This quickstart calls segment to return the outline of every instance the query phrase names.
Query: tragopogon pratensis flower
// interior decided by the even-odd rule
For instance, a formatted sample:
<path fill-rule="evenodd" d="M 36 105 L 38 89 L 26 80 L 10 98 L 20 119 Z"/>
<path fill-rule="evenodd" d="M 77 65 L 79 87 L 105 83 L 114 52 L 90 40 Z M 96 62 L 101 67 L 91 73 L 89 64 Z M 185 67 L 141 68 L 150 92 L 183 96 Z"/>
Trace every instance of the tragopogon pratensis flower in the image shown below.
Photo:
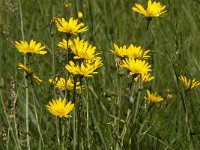
<path fill-rule="evenodd" d="M 46 105 L 47 110 L 52 114 L 57 117 L 61 117 L 59 118 L 65 117 L 67 118 L 72 117 L 68 114 L 73 110 L 74 106 L 74 104 L 70 103 L 72 102 L 66 103 L 66 99 L 58 98 L 60 99 L 52 99 L 52 101 L 47 104 L 49 105 Z"/>
<path fill-rule="evenodd" d="M 150 76 L 152 75 L 149 73 L 145 74 L 141 74 L 141 78 L 143 82 L 149 82 L 154 79 L 154 76 Z M 136 81 L 138 81 L 139 77 L 139 75 L 135 78 L 133 79 Z"/>
<path fill-rule="evenodd" d="M 71 41 L 69 41 L 69 46 L 72 52 L 75 54 L 74 59 L 79 59 L 94 60 L 98 59 L 101 58 L 96 56 L 100 54 L 98 53 L 96 53 L 96 47 L 92 45 L 89 45 L 87 41 L 81 40 L 80 41 L 79 37 L 78 37 L 74 39 L 74 41 L 69 40 Z"/>
<path fill-rule="evenodd" d="M 28 42 L 24 41 L 19 41 L 21 42 L 15 41 L 15 45 L 19 52 L 26 54 L 34 53 L 35 54 L 39 54 L 43 55 L 47 53 L 48 52 L 44 50 L 45 48 L 45 46 L 41 46 L 41 43 L 35 43 L 37 42 L 33 40 L 32 39 L 28 45 Z"/>
<path fill-rule="evenodd" d="M 82 62 L 81 65 L 77 65 L 73 63 L 75 62 L 71 61 L 69 62 L 70 63 L 65 66 L 66 70 L 68 70 L 71 74 L 75 75 L 79 75 L 87 77 L 92 77 L 94 73 L 95 74 L 99 73 L 95 71 L 95 70 L 103 65 L 102 60 L 98 59 L 93 62 Z"/>
<path fill-rule="evenodd" d="M 165 10 L 166 6 L 165 5 L 161 5 L 161 3 L 159 2 L 153 2 L 150 0 L 148 0 L 148 5 L 146 11 L 144 8 L 141 4 L 136 3 L 134 7 L 132 7 L 133 10 L 139 13 L 144 15 L 144 16 L 149 18 L 158 17 L 166 15 L 167 10 Z"/>
<path fill-rule="evenodd" d="M 137 46 L 139 47 L 132 45 L 134 44 L 130 44 L 130 45 L 127 50 L 127 57 L 137 59 L 144 58 L 145 59 L 151 57 L 147 54 L 151 51 L 150 50 L 146 50 L 146 51 L 141 49 L 141 46 Z"/>
<path fill-rule="evenodd" d="M 71 46 L 69 45 L 73 43 L 68 41 L 67 43 L 67 40 L 63 39 L 61 43 L 60 41 L 58 44 L 58 47 L 62 48 L 64 50 L 69 50 L 67 49 Z"/>
<path fill-rule="evenodd" d="M 151 69 L 151 65 L 149 65 L 149 63 L 144 60 L 142 60 L 136 59 L 136 60 L 131 58 L 127 58 L 124 60 L 122 60 L 122 65 L 121 63 L 120 67 L 128 69 L 130 71 L 129 75 L 133 75 L 142 74 L 140 75 L 144 74 L 148 74 L 151 70 L 150 67 Z"/>
<path fill-rule="evenodd" d="M 30 78 L 35 81 L 39 84 L 42 83 L 42 80 L 38 77 L 35 75 L 35 71 L 31 68 L 29 68 L 25 66 L 21 63 L 18 63 L 18 69 L 21 70 L 25 71 L 27 75 L 26 74 L 27 79 L 28 77 L 32 77 Z"/>
<path fill-rule="evenodd" d="M 79 33 L 87 31 L 89 29 L 86 27 L 84 27 L 84 23 L 82 23 L 78 24 L 78 19 L 73 19 L 72 16 L 69 20 L 69 22 L 68 22 L 63 18 L 57 18 L 56 20 L 56 24 L 58 31 L 66 33 L 70 35 L 75 35 Z"/>
<path fill-rule="evenodd" d="M 190 90 L 196 87 L 200 86 L 200 82 L 195 79 L 187 79 L 186 76 L 181 75 L 179 78 L 179 79 L 182 83 L 185 89 L 186 90 Z"/>
<path fill-rule="evenodd" d="M 125 45 L 121 47 L 117 46 L 114 42 L 114 50 L 109 50 L 114 53 L 120 57 L 122 57 L 122 58 L 126 56 L 127 56 L 127 49 L 126 45 Z"/>
<path fill-rule="evenodd" d="M 147 94 L 145 98 L 146 99 L 148 103 L 153 103 L 163 101 L 163 99 L 160 95 L 159 97 L 156 93 L 150 93 L 150 91 L 149 90 L 145 91 L 147 92 Z"/>
<path fill-rule="evenodd" d="M 67 84 L 65 81 L 66 81 L 64 78 L 59 78 L 57 77 L 53 79 L 49 79 L 50 84 L 51 83 L 56 87 L 61 90 L 74 90 L 74 82 L 71 76 L 67 81 Z M 80 82 L 76 82 L 76 88 L 77 90 L 80 89 Z"/>

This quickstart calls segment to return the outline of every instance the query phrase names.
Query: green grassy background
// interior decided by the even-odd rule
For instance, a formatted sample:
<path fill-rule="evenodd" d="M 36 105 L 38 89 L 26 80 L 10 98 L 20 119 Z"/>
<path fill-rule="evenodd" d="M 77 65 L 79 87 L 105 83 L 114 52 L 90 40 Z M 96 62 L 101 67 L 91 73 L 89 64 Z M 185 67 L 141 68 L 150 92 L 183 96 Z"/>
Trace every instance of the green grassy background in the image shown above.
<path fill-rule="evenodd" d="M 192 134 L 190 144 L 187 140 L 187 134 L 185 131 L 185 115 L 180 93 L 183 90 L 176 76 L 183 75 L 200 80 L 200 48 L 199 44 L 200 40 L 200 1 L 196 0 L 162 0 L 161 2 L 167 6 L 167 16 L 162 18 L 153 19 L 148 30 L 146 28 L 147 24 L 146 19 L 139 14 L 132 11 L 132 7 L 136 1 L 124 0 L 95 0 L 69 1 L 61 0 L 57 1 L 49 0 L 0 0 L 0 97 L 1 101 L 0 110 L 0 126 L 1 132 L 0 137 L 0 149 L 17 149 L 14 140 L 17 137 L 12 135 L 12 130 L 15 131 L 10 117 L 9 119 L 11 98 L 10 93 L 10 77 L 13 76 L 15 80 L 17 99 L 17 115 L 19 126 L 18 127 L 22 149 L 26 149 L 25 110 L 25 88 L 19 85 L 23 79 L 23 73 L 17 70 L 17 62 L 23 62 L 23 56 L 19 53 L 15 47 L 14 42 L 24 39 L 28 41 L 32 39 L 40 42 L 45 45 L 48 52 L 45 56 L 35 56 L 31 58 L 31 64 L 35 69 L 44 82 L 41 86 L 34 87 L 35 93 L 33 97 L 30 89 L 30 129 L 31 149 L 58 149 L 57 145 L 56 130 L 57 120 L 45 110 L 45 106 L 50 99 L 63 95 L 49 85 L 48 79 L 53 77 L 52 64 L 55 63 L 55 72 L 64 71 L 61 62 L 63 58 L 60 54 L 60 49 L 56 46 L 57 42 L 62 40 L 63 35 L 57 32 L 55 28 L 51 31 L 50 20 L 54 17 L 61 17 L 68 18 L 72 16 L 76 18 L 77 11 L 82 11 L 84 16 L 81 20 L 88 26 L 89 30 L 80 36 L 96 46 L 103 59 L 104 66 L 99 69 L 99 74 L 85 81 L 88 85 L 87 92 L 82 94 L 80 104 L 76 109 L 80 111 L 78 128 L 80 139 L 76 149 L 159 149 L 189 149 L 192 142 L 193 149 L 200 149 L 200 97 L 199 99 L 200 88 L 194 89 L 186 98 L 189 120 L 191 127 Z M 154 91 L 163 96 L 169 89 L 175 97 L 170 101 L 165 101 L 158 104 L 154 105 L 146 111 L 144 103 L 145 90 L 141 91 L 139 111 L 135 121 L 131 120 L 125 125 L 128 110 L 135 112 L 135 103 L 130 103 L 131 93 L 128 86 L 129 80 L 125 74 L 119 75 L 115 64 L 115 56 L 108 50 L 113 49 L 113 42 L 120 46 L 130 44 L 141 45 L 146 49 L 150 49 L 152 55 L 150 61 L 153 67 L 153 74 L 156 78 L 150 84 L 146 84 L 144 88 Z M 72 149 L 73 145 L 72 134 L 71 120 L 66 122 L 66 144 L 68 149 Z M 39 124 L 44 141 L 42 141 L 38 132 L 34 111 L 34 107 L 32 99 L 36 99 L 36 105 Z M 89 137 L 86 136 L 86 101 L 89 101 Z M 128 127 L 122 145 L 118 145 L 121 141 L 122 137 L 120 136 L 124 126 Z M 71 2 L 68 9 L 65 8 L 64 4 Z M 141 0 L 142 5 L 147 1 Z M 20 18 L 20 12 L 22 15 L 22 21 Z M 49 32 L 52 31 L 53 37 Z"/>

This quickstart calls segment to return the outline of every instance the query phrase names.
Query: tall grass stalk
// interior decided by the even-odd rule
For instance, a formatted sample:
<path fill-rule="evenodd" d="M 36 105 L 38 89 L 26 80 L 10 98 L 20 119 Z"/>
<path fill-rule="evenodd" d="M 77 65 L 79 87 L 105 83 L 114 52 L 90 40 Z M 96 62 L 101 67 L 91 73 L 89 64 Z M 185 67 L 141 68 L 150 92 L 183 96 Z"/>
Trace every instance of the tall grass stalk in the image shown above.
<path fill-rule="evenodd" d="M 28 84 L 28 80 L 26 77 L 25 82 L 25 91 L 26 103 L 25 105 L 26 115 L 25 119 L 26 117 L 26 135 L 27 149 L 30 150 L 30 146 L 29 131 L 29 97 Z M 24 35 L 24 31 L 23 16 L 22 9 L 21 0 L 18 1 L 19 5 L 20 16 L 21 28 L 21 32 L 22 40 L 26 39 L 25 38 Z M 27 59 L 25 55 L 24 57 L 24 63 L 25 67 L 27 63 Z M 26 76 L 26 74 L 24 71 L 24 76 Z"/>
<path fill-rule="evenodd" d="M 193 145 L 193 142 L 191 140 L 191 127 L 189 117 L 188 107 L 187 104 L 189 91 L 184 90 L 186 91 L 184 91 L 184 97 L 182 92 L 181 94 L 181 97 L 184 110 L 185 114 L 184 113 L 185 117 L 185 125 L 187 137 L 187 141 L 189 146 L 188 148 L 191 150 L 195 149 L 194 148 Z"/>
<path fill-rule="evenodd" d="M 36 125 L 38 130 L 39 136 L 40 134 L 40 139 L 42 143 L 43 147 L 44 146 L 44 142 L 42 133 L 40 128 L 40 124 L 39 124 L 37 111 L 36 104 L 36 95 L 34 94 L 36 94 L 34 89 L 34 87 L 35 89 L 34 84 L 32 84 L 32 91 L 33 105 L 36 122 Z"/>

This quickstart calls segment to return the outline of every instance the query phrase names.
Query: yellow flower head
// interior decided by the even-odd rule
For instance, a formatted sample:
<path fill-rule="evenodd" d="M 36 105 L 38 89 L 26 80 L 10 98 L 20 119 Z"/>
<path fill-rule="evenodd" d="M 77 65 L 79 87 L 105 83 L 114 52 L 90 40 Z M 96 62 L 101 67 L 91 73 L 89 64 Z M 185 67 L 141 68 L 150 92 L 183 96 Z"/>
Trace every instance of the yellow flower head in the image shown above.
<path fill-rule="evenodd" d="M 198 86 L 200 86 L 200 82 L 195 79 L 191 80 L 193 79 L 187 79 L 186 76 L 181 75 L 179 78 L 179 79 L 182 83 L 184 87 L 186 90 L 190 90 Z"/>
<path fill-rule="evenodd" d="M 47 110 L 52 114 L 57 117 L 61 117 L 59 118 L 65 117 L 67 118 L 72 117 L 68 114 L 73 110 L 74 107 L 74 104 L 71 104 L 71 102 L 67 103 L 66 104 L 66 99 L 58 98 L 60 99 L 52 99 L 52 101 L 47 104 L 49 105 L 46 105 Z"/>
<path fill-rule="evenodd" d="M 36 76 L 34 72 L 36 72 L 31 68 L 29 68 L 25 66 L 21 63 L 18 63 L 18 69 L 21 70 L 25 71 L 27 75 L 28 78 L 30 76 L 32 80 L 36 81 L 38 84 L 42 83 L 42 80 L 38 77 Z"/>
<path fill-rule="evenodd" d="M 58 31 L 66 33 L 71 35 L 75 35 L 79 33 L 87 31 L 89 29 L 86 27 L 84 27 L 84 23 L 82 23 L 78 24 L 78 19 L 75 19 L 75 21 L 72 17 L 68 20 L 70 21 L 68 22 L 63 18 L 59 19 L 61 18 L 57 18 L 56 20 L 56 24 Z"/>
<path fill-rule="evenodd" d="M 80 40 L 78 36 L 76 39 L 75 38 L 73 43 L 70 39 L 69 44 L 69 46 L 73 53 L 75 54 L 74 59 L 79 59 L 94 60 L 99 59 L 99 57 L 95 57 L 100 53 L 96 53 L 96 47 L 88 44 L 88 42 L 83 40 Z"/>
<path fill-rule="evenodd" d="M 147 96 L 144 98 L 147 99 L 148 103 L 152 103 L 159 102 L 165 100 L 160 96 L 159 96 L 155 93 L 150 93 L 150 91 L 149 90 L 145 91 L 147 92 Z"/>
<path fill-rule="evenodd" d="M 51 83 L 56 87 L 61 90 L 73 90 L 74 88 L 74 81 L 73 81 L 71 76 L 67 81 L 67 83 L 66 83 L 64 78 L 60 78 L 56 77 L 55 79 L 49 79 L 50 84 Z M 80 82 L 76 82 L 76 89 L 80 89 Z"/>
<path fill-rule="evenodd" d="M 109 50 L 114 53 L 120 57 L 122 57 L 123 59 L 123 57 L 127 56 L 127 48 L 125 44 L 123 47 L 118 47 L 114 42 L 114 52 L 113 50 Z"/>
<path fill-rule="evenodd" d="M 94 74 L 96 74 L 99 72 L 95 72 L 95 70 L 103 65 L 103 64 L 101 59 L 98 59 L 93 62 L 87 61 L 89 62 L 82 62 L 80 66 L 79 65 L 75 65 L 73 61 L 70 61 L 68 66 L 68 64 L 65 66 L 66 70 L 67 70 L 74 75 L 79 75 L 83 76 L 90 77 Z"/>
<path fill-rule="evenodd" d="M 151 57 L 147 54 L 151 51 L 149 50 L 147 50 L 145 51 L 141 49 L 141 46 L 137 46 L 139 47 L 133 45 L 132 43 L 128 48 L 127 51 L 127 56 L 130 58 L 138 59 L 141 58 L 146 58 Z"/>
<path fill-rule="evenodd" d="M 80 20 L 83 16 L 83 13 L 79 11 L 78 14 L 78 18 L 80 18 Z"/>
<path fill-rule="evenodd" d="M 149 63 L 144 60 L 142 60 L 136 59 L 136 60 L 131 58 L 127 58 L 124 60 L 122 60 L 122 65 L 121 63 L 120 67 L 128 69 L 130 71 L 129 75 L 133 75 L 142 74 L 140 75 L 144 74 L 148 74 L 149 71 L 151 71 L 151 65 L 149 65 Z"/>
<path fill-rule="evenodd" d="M 161 3 L 159 2 L 153 2 L 150 0 L 148 0 L 148 5 L 146 11 L 144 8 L 141 4 L 136 3 L 134 7 L 132 7 L 133 10 L 139 13 L 144 15 L 146 17 L 150 18 L 164 16 L 166 14 L 167 10 L 165 10 L 166 6 L 165 5 L 161 5 Z"/>
<path fill-rule="evenodd" d="M 58 47 L 62 48 L 63 50 L 67 50 L 70 46 L 70 42 L 67 43 L 67 40 L 63 39 L 63 41 L 58 43 Z"/>
<path fill-rule="evenodd" d="M 149 82 L 154 79 L 154 76 L 150 76 L 152 75 L 149 73 L 145 74 L 141 74 L 142 81 L 145 82 Z M 133 79 L 136 81 L 138 81 L 139 77 L 139 75 L 135 78 Z"/>
<path fill-rule="evenodd" d="M 43 55 L 47 53 L 48 52 L 44 50 L 45 46 L 41 46 L 41 43 L 36 43 L 36 41 L 32 40 L 31 40 L 29 44 L 25 41 L 19 41 L 21 42 L 15 41 L 15 45 L 19 52 L 26 54 L 28 53 L 32 53 L 39 54 Z"/>

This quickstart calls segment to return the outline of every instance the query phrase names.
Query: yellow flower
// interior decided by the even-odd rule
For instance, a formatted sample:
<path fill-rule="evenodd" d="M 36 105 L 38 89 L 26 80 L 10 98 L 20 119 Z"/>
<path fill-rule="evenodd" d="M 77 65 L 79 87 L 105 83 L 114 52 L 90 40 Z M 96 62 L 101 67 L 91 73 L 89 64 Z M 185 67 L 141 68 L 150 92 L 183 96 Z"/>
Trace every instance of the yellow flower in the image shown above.
<path fill-rule="evenodd" d="M 160 95 L 159 97 L 156 93 L 150 93 L 150 91 L 149 90 L 145 91 L 147 92 L 147 96 L 144 98 L 147 99 L 148 103 L 151 103 L 163 101 L 163 99 Z"/>
<path fill-rule="evenodd" d="M 96 49 L 96 47 L 88 44 L 88 42 L 83 40 L 79 40 L 79 37 L 76 38 L 76 40 L 75 38 L 73 43 L 70 39 L 69 44 L 70 42 L 69 46 L 72 51 L 76 56 L 74 56 L 74 59 L 79 59 L 94 60 L 99 59 L 99 57 L 95 57 L 100 53 L 96 53 L 95 55 Z"/>
<path fill-rule="evenodd" d="M 58 43 L 58 47 L 63 48 L 61 49 L 67 50 L 70 46 L 72 44 L 71 40 L 70 42 L 69 40 L 67 44 L 67 40 L 63 39 L 63 41 Z M 68 48 L 67 49 L 67 47 L 68 47 Z"/>
<path fill-rule="evenodd" d="M 95 70 L 103 65 L 102 61 L 99 59 L 98 59 L 93 62 L 82 62 L 80 66 L 79 65 L 75 65 L 73 61 L 70 61 L 68 66 L 68 64 L 65 66 L 66 70 L 67 70 L 74 75 L 79 75 L 83 76 L 90 77 L 94 74 L 96 74 L 99 72 L 95 72 Z"/>
<path fill-rule="evenodd" d="M 79 11 L 78 14 L 78 18 L 80 18 L 80 20 L 83 16 L 83 13 Z"/>
<path fill-rule="evenodd" d="M 149 63 L 144 60 L 142 60 L 136 59 L 136 60 L 131 58 L 127 58 L 124 60 L 122 60 L 122 64 L 119 66 L 123 68 L 129 69 L 130 72 L 129 75 L 133 75 L 142 74 L 140 75 L 144 74 L 148 74 L 149 71 L 151 71 L 151 65 L 149 65 Z"/>
<path fill-rule="evenodd" d="M 128 48 L 127 51 L 127 57 L 137 59 L 142 58 L 146 58 L 151 57 L 147 54 L 151 51 L 149 50 L 147 50 L 145 51 L 141 49 L 141 46 L 137 46 L 139 47 L 133 45 L 132 43 Z"/>
<path fill-rule="evenodd" d="M 32 53 L 39 54 L 43 55 L 47 53 L 48 52 L 44 50 L 45 46 L 41 46 L 41 43 L 36 43 L 36 41 L 32 40 L 31 40 L 29 44 L 25 41 L 19 41 L 21 42 L 15 41 L 15 45 L 19 52 L 27 54 L 28 53 Z"/>
<path fill-rule="evenodd" d="M 142 81 L 145 82 L 149 82 L 154 79 L 154 76 L 150 76 L 152 75 L 149 73 L 145 74 L 141 74 Z M 138 81 L 139 75 L 135 78 L 133 79 L 136 81 Z"/>
<path fill-rule="evenodd" d="M 67 118 L 72 117 L 68 114 L 73 110 L 74 107 L 74 104 L 71 104 L 71 102 L 67 103 L 66 104 L 66 99 L 58 98 L 60 99 L 52 99 L 52 102 L 49 102 L 48 105 L 46 105 L 47 110 L 52 114 L 57 117 L 61 117 L 59 118 L 65 117 Z"/>
<path fill-rule="evenodd" d="M 159 2 L 153 2 L 150 0 L 148 0 L 148 5 L 146 11 L 144 8 L 141 4 L 136 3 L 134 7 L 132 7 L 133 10 L 139 13 L 144 15 L 146 17 L 150 18 L 164 16 L 166 14 L 167 10 L 165 10 L 166 6 L 165 5 L 161 5 L 161 3 Z"/>
<path fill-rule="evenodd" d="M 120 57 L 122 57 L 123 59 L 123 57 L 127 56 L 127 48 L 125 44 L 123 47 L 118 47 L 114 42 L 114 52 L 113 50 L 109 50 L 114 53 Z"/>
<path fill-rule="evenodd" d="M 68 20 L 70 21 L 68 22 L 63 18 L 59 19 L 61 18 L 57 18 L 56 20 L 56 24 L 58 31 L 73 35 L 75 35 L 79 33 L 87 31 L 88 29 L 87 27 L 83 27 L 84 25 L 84 23 L 82 23 L 78 24 L 78 19 L 75 19 L 75 21 L 72 17 Z"/>
<path fill-rule="evenodd" d="M 26 77 L 29 77 L 30 76 L 32 80 L 36 81 L 38 84 L 42 83 L 42 80 L 38 77 L 36 76 L 34 72 L 36 72 L 31 68 L 29 68 L 25 66 L 21 63 L 18 63 L 18 69 L 21 70 L 25 71 L 27 75 Z"/>
<path fill-rule="evenodd" d="M 55 79 L 49 79 L 50 84 L 51 83 L 56 87 L 61 90 L 73 90 L 74 88 L 74 81 L 73 81 L 71 76 L 67 81 L 67 83 L 66 83 L 64 78 L 60 78 L 56 77 Z M 76 89 L 80 89 L 80 82 L 76 82 Z"/>
<path fill-rule="evenodd" d="M 179 79 L 182 83 L 184 87 L 186 90 L 190 90 L 198 86 L 200 86 L 200 82 L 195 79 L 191 80 L 193 79 L 187 79 L 186 76 L 181 75 L 179 78 Z"/>

